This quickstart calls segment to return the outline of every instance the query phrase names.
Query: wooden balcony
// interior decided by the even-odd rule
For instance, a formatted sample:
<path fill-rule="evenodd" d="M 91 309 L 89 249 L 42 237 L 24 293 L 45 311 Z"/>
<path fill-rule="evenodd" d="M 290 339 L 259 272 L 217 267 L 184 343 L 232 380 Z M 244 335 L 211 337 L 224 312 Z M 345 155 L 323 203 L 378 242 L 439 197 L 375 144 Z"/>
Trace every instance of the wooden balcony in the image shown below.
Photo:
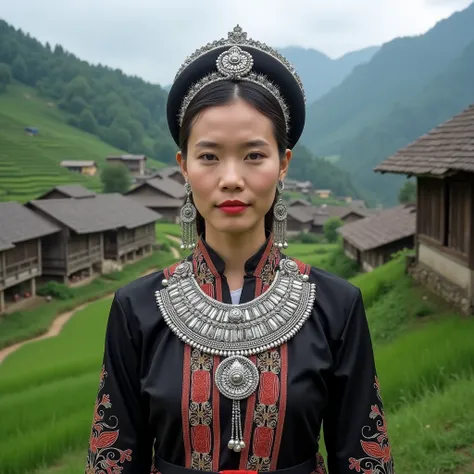
<path fill-rule="evenodd" d="M 4 267 L 0 266 L 0 289 L 4 289 L 15 285 L 32 278 L 41 274 L 39 258 L 36 256 L 7 265 Z"/>
<path fill-rule="evenodd" d="M 153 235 L 148 235 L 138 239 L 119 242 L 118 249 L 119 256 L 120 256 L 129 252 L 137 250 L 145 246 L 154 244 L 155 239 Z"/>
<path fill-rule="evenodd" d="M 73 253 L 68 254 L 67 267 L 67 275 L 79 270 L 84 269 L 96 263 L 101 261 L 103 257 L 102 252 L 101 246 L 99 245 L 90 248 Z"/>

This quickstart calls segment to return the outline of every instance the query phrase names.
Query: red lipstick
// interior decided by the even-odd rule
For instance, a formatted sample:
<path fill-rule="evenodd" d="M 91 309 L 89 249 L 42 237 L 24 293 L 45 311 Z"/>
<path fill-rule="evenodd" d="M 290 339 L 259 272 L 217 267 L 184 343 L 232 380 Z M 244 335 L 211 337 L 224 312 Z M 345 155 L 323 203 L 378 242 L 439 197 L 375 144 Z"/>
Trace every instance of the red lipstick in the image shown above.
<path fill-rule="evenodd" d="M 218 205 L 219 209 L 228 214 L 239 214 L 245 211 L 245 210 L 248 206 L 248 204 L 246 204 L 238 200 L 228 200 Z"/>

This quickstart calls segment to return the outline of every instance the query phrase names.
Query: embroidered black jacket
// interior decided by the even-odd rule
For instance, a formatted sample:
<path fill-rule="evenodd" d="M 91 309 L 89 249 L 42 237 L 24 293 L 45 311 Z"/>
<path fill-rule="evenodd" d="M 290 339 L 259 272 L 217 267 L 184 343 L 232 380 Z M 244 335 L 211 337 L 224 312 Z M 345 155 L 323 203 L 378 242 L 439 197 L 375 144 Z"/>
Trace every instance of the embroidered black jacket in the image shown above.
<path fill-rule="evenodd" d="M 259 388 L 248 400 L 241 403 L 245 449 L 239 454 L 227 448 L 231 430 L 231 401 L 220 395 L 213 381 L 213 374 L 221 359 L 190 348 L 176 338 L 165 323 L 155 301 L 155 291 L 162 288 L 162 280 L 169 277 L 175 266 L 139 279 L 119 290 L 115 295 L 108 320 L 103 363 L 89 446 L 86 473 L 147 474 L 154 471 L 154 456 L 173 464 L 203 471 L 245 469 L 257 471 L 269 471 L 291 467 L 316 456 L 318 460 L 317 474 L 326 473 L 324 462 L 318 452 L 319 436 L 322 425 L 328 456 L 327 461 L 329 474 L 371 473 L 394 474 L 393 464 L 368 327 L 360 290 L 340 278 L 297 261 L 300 268 L 316 285 L 316 298 L 312 314 L 299 333 L 284 345 L 252 358 L 260 372 Z M 230 304 L 231 296 L 224 272 L 224 262 L 205 242 L 201 241 L 191 257 L 197 280 L 203 290 L 213 298 Z M 241 302 L 247 302 L 267 290 L 273 279 L 281 255 L 270 240 L 246 263 Z"/>

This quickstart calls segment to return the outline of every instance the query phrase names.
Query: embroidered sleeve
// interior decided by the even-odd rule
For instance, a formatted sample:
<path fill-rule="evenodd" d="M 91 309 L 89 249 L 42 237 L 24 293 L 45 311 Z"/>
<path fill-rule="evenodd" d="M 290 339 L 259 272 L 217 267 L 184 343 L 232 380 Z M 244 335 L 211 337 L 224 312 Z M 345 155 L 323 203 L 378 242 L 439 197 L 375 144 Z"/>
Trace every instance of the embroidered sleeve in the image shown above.
<path fill-rule="evenodd" d="M 394 467 L 387 431 L 386 421 L 375 364 L 370 336 L 361 294 L 358 290 L 335 353 L 335 368 L 329 383 L 331 401 L 323 422 L 325 441 L 328 454 L 328 469 L 330 474 L 395 474 Z"/>
<path fill-rule="evenodd" d="M 85 470 L 85 474 L 150 474 L 152 451 L 151 437 L 148 433 L 146 417 L 140 402 L 139 373 L 139 360 L 137 346 L 137 331 L 130 322 L 116 294 L 111 306 L 106 331 L 104 354 L 97 399 L 95 404 Z"/>

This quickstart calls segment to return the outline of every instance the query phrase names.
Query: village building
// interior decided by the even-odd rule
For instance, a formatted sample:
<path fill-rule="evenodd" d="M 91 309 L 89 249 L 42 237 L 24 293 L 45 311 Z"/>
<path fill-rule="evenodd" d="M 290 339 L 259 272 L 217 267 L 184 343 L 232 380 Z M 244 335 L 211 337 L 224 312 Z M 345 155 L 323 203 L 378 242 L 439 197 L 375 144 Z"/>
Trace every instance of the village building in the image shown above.
<path fill-rule="evenodd" d="M 416 258 L 409 268 L 410 273 L 418 280 L 467 314 L 474 313 L 474 103 L 460 113 L 440 125 L 385 160 L 374 169 L 376 172 L 404 174 L 410 177 L 416 177 L 417 185 Z"/>
<path fill-rule="evenodd" d="M 136 184 L 140 184 L 148 180 L 157 178 L 166 179 L 170 179 L 175 181 L 184 187 L 185 179 L 181 172 L 180 168 L 176 166 L 170 166 L 143 176 L 137 176 L 135 180 Z"/>
<path fill-rule="evenodd" d="M 287 233 L 289 237 L 297 234 L 303 232 L 310 232 L 313 219 L 313 217 L 310 209 L 305 206 L 289 206 L 287 214 Z"/>
<path fill-rule="evenodd" d="M 167 178 L 153 178 L 142 183 L 126 193 L 125 195 L 142 205 L 160 214 L 164 220 L 175 223 L 179 223 L 180 210 L 184 203 L 186 195 L 184 187 L 174 180 Z"/>
<path fill-rule="evenodd" d="M 108 156 L 105 160 L 109 163 L 120 163 L 124 164 L 132 176 L 143 176 L 146 174 L 145 171 L 147 157 L 144 155 L 131 155 L 123 154 L 125 155 L 113 156 Z"/>
<path fill-rule="evenodd" d="M 116 260 L 124 263 L 150 253 L 156 240 L 155 223 L 160 217 L 160 215 L 117 193 L 100 194 L 91 199 L 47 199 L 30 201 L 26 206 L 61 228 L 61 232 L 42 239 L 42 273 L 50 278 L 55 277 L 66 283 L 73 281 L 78 277 L 91 276 L 95 273 L 101 273 L 104 259 Z"/>
<path fill-rule="evenodd" d="M 24 297 L 36 296 L 36 279 L 42 275 L 42 251 L 41 240 L 57 234 L 60 230 L 58 226 L 41 217 L 29 209 L 14 201 L 0 203 L 0 313 L 4 312 L 8 304 Z"/>
<path fill-rule="evenodd" d="M 358 263 L 361 271 L 369 272 L 375 268 L 388 262 L 393 254 L 404 249 L 412 249 L 414 245 L 414 239 L 416 224 L 416 208 L 412 205 L 401 205 L 396 207 L 383 210 L 369 217 L 352 222 L 339 227 L 337 231 L 342 237 L 345 254 Z"/>
<path fill-rule="evenodd" d="M 79 173 L 83 175 L 92 176 L 96 175 L 97 171 L 97 165 L 95 161 L 85 160 L 64 160 L 60 162 L 60 166 L 69 170 L 75 172 Z"/>
<path fill-rule="evenodd" d="M 314 193 L 318 198 L 323 199 L 328 199 L 331 197 L 332 193 L 332 191 L 331 190 L 317 189 L 314 192 Z"/>
<path fill-rule="evenodd" d="M 76 199 L 91 198 L 96 196 L 96 193 L 80 185 L 76 184 L 72 184 L 70 185 L 64 185 L 56 186 L 37 198 L 35 199 L 57 199 L 72 198 Z"/>

